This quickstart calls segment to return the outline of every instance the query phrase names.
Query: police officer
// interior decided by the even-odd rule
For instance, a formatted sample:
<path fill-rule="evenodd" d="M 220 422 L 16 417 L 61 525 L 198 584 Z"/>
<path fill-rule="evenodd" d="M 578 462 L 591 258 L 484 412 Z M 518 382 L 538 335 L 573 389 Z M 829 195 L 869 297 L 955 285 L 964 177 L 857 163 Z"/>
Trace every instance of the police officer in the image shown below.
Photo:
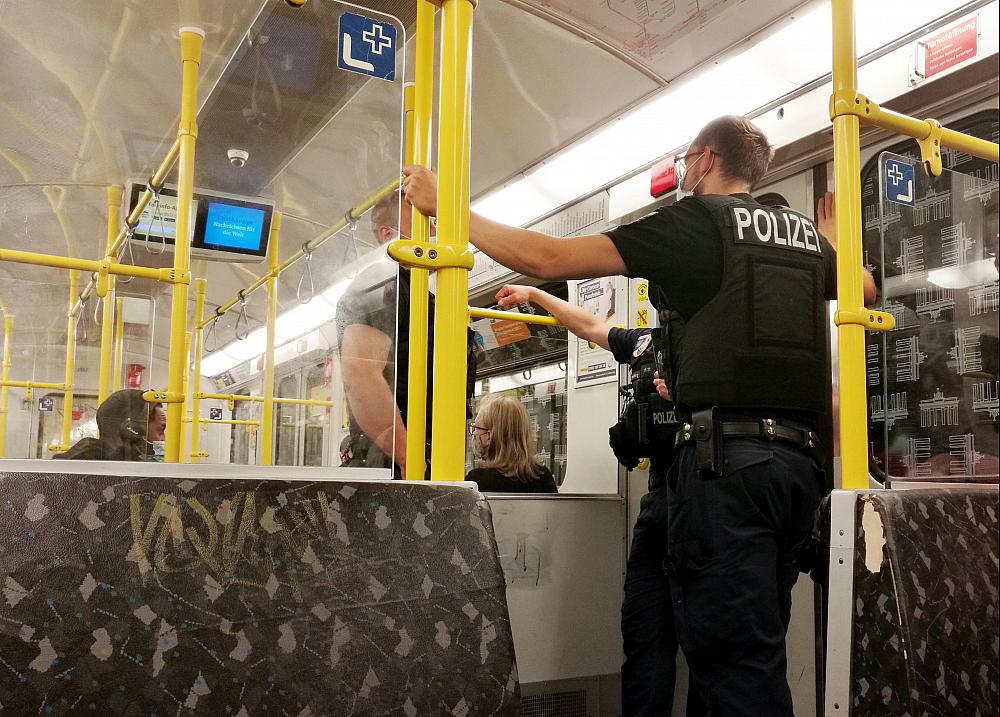
<path fill-rule="evenodd" d="M 669 717 L 672 709 L 676 676 L 677 637 L 674 628 L 668 580 L 663 568 L 667 555 L 667 501 L 666 474 L 674 453 L 674 445 L 665 445 L 650 456 L 649 490 L 641 500 L 627 563 L 621 618 L 621 626 L 625 658 L 621 672 L 622 714 L 628 716 Z M 626 329 L 609 325 L 588 311 L 532 286 L 505 285 L 496 296 L 499 306 L 506 307 L 529 302 L 540 306 L 576 336 L 611 351 L 616 361 L 628 365 L 647 351 L 653 350 L 650 329 Z M 689 690 L 687 717 L 705 714 L 695 695 Z M 666 399 L 667 391 L 661 380 L 659 389 Z"/>
<path fill-rule="evenodd" d="M 680 190 L 690 196 L 609 233 L 561 239 L 471 216 L 469 240 L 502 265 L 542 279 L 581 278 L 619 274 L 649 278 L 653 303 L 675 330 L 671 349 L 676 367 L 672 397 L 689 418 L 677 456 L 668 473 L 669 568 L 675 627 L 697 688 L 712 715 L 792 715 L 792 701 L 786 677 L 785 633 L 790 613 L 791 589 L 798 574 L 798 555 L 808 536 L 824 478 L 817 462 L 816 428 L 830 388 L 821 358 L 827 326 L 823 300 L 835 298 L 835 253 L 811 220 L 792 211 L 758 204 L 749 193 L 767 170 L 774 153 L 763 133 L 745 118 L 725 115 L 704 126 L 686 153 Z M 404 190 L 408 200 L 425 213 L 435 212 L 436 179 L 424 169 L 404 168 Z M 866 276 L 865 300 L 874 300 L 874 283 Z"/>

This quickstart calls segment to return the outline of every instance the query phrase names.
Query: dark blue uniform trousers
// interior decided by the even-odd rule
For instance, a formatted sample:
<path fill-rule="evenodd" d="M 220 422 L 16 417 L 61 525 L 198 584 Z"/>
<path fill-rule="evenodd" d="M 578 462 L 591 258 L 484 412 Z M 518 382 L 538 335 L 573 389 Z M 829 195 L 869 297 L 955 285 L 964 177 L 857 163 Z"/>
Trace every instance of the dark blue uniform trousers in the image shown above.
<path fill-rule="evenodd" d="M 791 612 L 791 590 L 797 578 L 800 552 L 809 537 L 824 475 L 812 457 L 791 444 L 750 438 L 725 441 L 725 466 L 721 476 L 704 475 L 696 469 L 694 447 L 682 447 L 668 473 L 668 567 L 676 635 L 690 667 L 693 680 L 712 717 L 784 717 L 794 714 L 786 674 L 785 636 Z"/>
<path fill-rule="evenodd" d="M 666 569 L 667 547 L 668 490 L 663 479 L 657 482 L 654 478 L 650 484 L 650 491 L 641 499 L 640 510 L 633 532 L 631 548 L 627 564 L 621 625 L 625 656 L 622 672 L 622 713 L 624 717 L 670 717 L 673 703 L 678 645 Z M 706 713 L 698 698 L 689 685 L 687 712 L 688 717 L 700 717 Z"/>

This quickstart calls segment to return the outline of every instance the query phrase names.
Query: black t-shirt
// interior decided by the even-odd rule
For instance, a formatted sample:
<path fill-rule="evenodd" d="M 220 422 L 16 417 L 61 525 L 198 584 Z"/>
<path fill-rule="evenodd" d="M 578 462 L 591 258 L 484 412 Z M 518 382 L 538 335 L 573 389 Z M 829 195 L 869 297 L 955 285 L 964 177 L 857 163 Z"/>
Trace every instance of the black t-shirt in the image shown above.
<path fill-rule="evenodd" d="M 657 309 L 668 308 L 678 312 L 686 322 L 712 300 L 721 288 L 724 260 L 723 237 L 708 208 L 692 196 L 666 206 L 630 224 L 606 232 L 618 251 L 626 267 L 626 274 L 631 277 L 641 277 L 650 280 L 650 296 Z M 836 299 L 836 264 L 834 251 L 823 251 L 825 265 L 825 300 Z M 816 416 L 806 412 L 785 412 L 787 418 L 815 426 Z M 740 193 L 731 196 L 744 201 L 754 201 L 752 195 Z M 658 300 L 665 302 L 667 306 L 658 306 Z"/>
<path fill-rule="evenodd" d="M 689 197 L 664 207 L 632 223 L 606 232 L 625 263 L 628 276 L 645 278 L 658 287 L 670 308 L 678 312 L 685 320 L 689 319 L 715 296 L 721 287 L 724 257 L 721 235 L 708 209 L 695 198 Z M 823 253 L 827 266 L 827 299 L 836 299 L 835 253 Z M 754 201 L 750 194 L 734 194 L 735 199 Z"/>
<path fill-rule="evenodd" d="M 538 476 L 535 480 L 527 481 L 519 481 L 503 474 L 497 468 L 477 468 L 470 471 L 466 477 L 467 481 L 476 482 L 480 492 L 538 493 L 558 493 L 553 473 L 545 466 L 539 466 Z"/>
<path fill-rule="evenodd" d="M 360 272 L 353 281 L 338 304 L 336 317 L 338 342 L 342 344 L 344 332 L 349 325 L 369 326 L 383 333 L 390 341 L 389 351 L 383 373 L 387 384 L 395 389 L 396 402 L 405 424 L 407 412 L 410 314 L 409 307 L 409 270 L 397 269 L 394 263 L 380 262 Z M 428 398 L 432 396 L 434 299 L 431 295 L 428 316 L 428 358 L 427 389 Z M 430 404 L 428 400 L 427 419 L 427 431 L 429 436 L 431 423 Z M 357 429 L 352 416 L 352 432 Z"/>

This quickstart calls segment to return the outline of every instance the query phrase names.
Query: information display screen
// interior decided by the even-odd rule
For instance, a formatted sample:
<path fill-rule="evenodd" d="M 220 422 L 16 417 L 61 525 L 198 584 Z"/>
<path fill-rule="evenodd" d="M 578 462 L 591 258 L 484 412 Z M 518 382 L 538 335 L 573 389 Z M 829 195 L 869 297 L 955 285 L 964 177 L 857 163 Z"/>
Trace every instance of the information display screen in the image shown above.
<path fill-rule="evenodd" d="M 259 250 L 262 243 L 265 218 L 265 213 L 262 209 L 218 202 L 210 201 L 207 208 L 204 229 L 199 242 L 207 248 L 216 248 L 255 252 Z"/>
<path fill-rule="evenodd" d="M 192 219 L 191 248 L 195 255 L 209 259 L 236 261 L 256 261 L 266 256 L 273 207 L 269 202 L 196 190 L 192 202 Z M 151 200 L 140 216 L 132 237 L 134 241 L 163 244 L 165 249 L 172 249 L 176 239 L 178 204 L 175 188 L 167 186 L 161 190 L 158 199 Z M 129 212 L 135 207 L 145 186 L 137 182 L 131 185 Z"/>

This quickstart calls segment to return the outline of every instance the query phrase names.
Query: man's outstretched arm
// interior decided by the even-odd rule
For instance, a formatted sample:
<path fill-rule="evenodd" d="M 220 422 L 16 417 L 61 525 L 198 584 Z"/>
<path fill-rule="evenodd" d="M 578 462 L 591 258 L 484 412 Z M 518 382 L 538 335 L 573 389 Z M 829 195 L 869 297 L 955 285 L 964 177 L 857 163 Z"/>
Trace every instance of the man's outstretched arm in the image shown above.
<path fill-rule="evenodd" d="M 607 236 L 599 234 L 560 239 L 535 231 L 512 227 L 470 213 L 470 242 L 486 254 L 503 265 L 525 275 L 548 280 L 576 279 L 625 274 L 626 267 L 617 249 Z M 437 204 L 437 180 L 433 172 L 418 166 L 408 166 L 403 169 L 403 185 L 404 197 L 425 216 L 436 216 Z"/>
<path fill-rule="evenodd" d="M 536 287 L 517 285 L 505 285 L 498 293 L 496 298 L 501 307 L 511 306 L 518 303 L 531 302 L 543 308 L 570 332 L 581 339 L 595 343 L 605 349 L 610 350 L 608 338 L 611 327 L 586 310 L 556 297 Z"/>

